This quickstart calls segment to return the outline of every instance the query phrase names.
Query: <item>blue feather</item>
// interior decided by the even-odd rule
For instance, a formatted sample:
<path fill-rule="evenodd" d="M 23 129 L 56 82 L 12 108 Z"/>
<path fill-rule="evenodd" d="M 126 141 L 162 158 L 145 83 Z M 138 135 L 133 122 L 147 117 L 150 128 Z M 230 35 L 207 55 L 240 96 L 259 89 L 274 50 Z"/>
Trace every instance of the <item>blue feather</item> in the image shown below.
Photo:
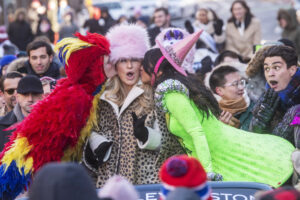
<path fill-rule="evenodd" d="M 100 86 L 99 84 L 95 90 L 92 95 L 95 96 L 102 90 L 102 84 L 100 84 Z"/>
<path fill-rule="evenodd" d="M 58 56 L 61 63 L 63 63 L 65 66 L 65 58 L 66 52 L 64 52 L 65 47 L 69 45 L 67 44 L 65 45 L 61 48 L 60 48 Z"/>
<path fill-rule="evenodd" d="M 6 167 L 5 163 L 0 166 L 0 199 L 12 200 L 13 199 L 19 195 L 25 189 L 27 189 L 29 184 L 31 180 L 31 173 L 25 174 L 24 172 L 24 168 L 21 169 L 22 173 L 21 175 L 15 161 L 12 161 L 10 165 L 8 167 L 6 171 L 5 172 Z"/>

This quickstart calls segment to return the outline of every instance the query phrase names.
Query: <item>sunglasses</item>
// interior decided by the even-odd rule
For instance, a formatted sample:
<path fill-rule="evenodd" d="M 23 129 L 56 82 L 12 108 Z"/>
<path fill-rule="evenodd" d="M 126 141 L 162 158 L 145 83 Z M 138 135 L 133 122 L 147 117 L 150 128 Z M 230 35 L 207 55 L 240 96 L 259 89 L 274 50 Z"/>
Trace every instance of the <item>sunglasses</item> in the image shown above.
<path fill-rule="evenodd" d="M 14 94 L 14 93 L 16 89 L 12 89 L 14 88 L 5 90 L 6 93 L 10 95 Z"/>

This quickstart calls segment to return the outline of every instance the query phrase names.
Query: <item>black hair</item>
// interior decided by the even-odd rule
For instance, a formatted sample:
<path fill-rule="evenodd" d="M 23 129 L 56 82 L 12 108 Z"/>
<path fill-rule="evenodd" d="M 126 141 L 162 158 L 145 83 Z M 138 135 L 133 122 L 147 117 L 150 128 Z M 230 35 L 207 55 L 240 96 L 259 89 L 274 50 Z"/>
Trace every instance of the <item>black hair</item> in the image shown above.
<path fill-rule="evenodd" d="M 187 87 L 190 93 L 190 97 L 199 109 L 203 110 L 203 116 L 209 117 L 211 111 L 216 117 L 220 115 L 220 111 L 218 103 L 214 97 L 211 92 L 196 75 L 190 74 L 186 77 L 181 74 L 175 70 L 169 62 L 165 58 L 160 65 L 159 71 L 163 72 L 158 78 L 157 76 L 155 80 L 154 88 L 156 88 L 158 84 L 168 79 L 174 79 L 178 80 Z M 145 55 L 143 62 L 143 67 L 146 73 L 150 75 L 154 74 L 154 68 L 157 61 L 161 58 L 162 54 L 159 48 L 155 48 L 149 50 Z"/>
<path fill-rule="evenodd" d="M 231 5 L 230 12 L 231 10 L 232 15 L 229 19 L 228 22 L 233 22 L 237 28 L 238 26 L 238 25 L 235 18 L 233 14 L 233 7 L 236 3 L 240 3 L 244 8 L 246 11 L 244 22 L 245 24 L 245 31 L 251 22 L 252 17 L 254 17 L 250 10 L 249 6 L 247 5 L 246 1 L 242 0 L 235 0 Z"/>
<path fill-rule="evenodd" d="M 224 65 L 214 70 L 211 75 L 209 81 L 209 85 L 211 90 L 216 94 L 216 87 L 220 87 L 224 85 L 226 83 L 225 76 L 232 73 L 239 72 L 236 68 L 233 67 L 228 65 Z"/>
<path fill-rule="evenodd" d="M 242 56 L 238 54 L 235 52 L 229 50 L 225 50 L 221 52 L 216 58 L 214 64 L 214 66 L 216 66 L 220 64 L 224 61 L 225 57 L 229 57 L 237 59 L 242 63 L 244 63 Z"/>
<path fill-rule="evenodd" d="M 163 7 L 159 7 L 155 9 L 154 13 L 161 11 L 163 11 L 166 16 L 169 15 L 169 12 L 167 8 Z"/>
<path fill-rule="evenodd" d="M 7 79 L 22 78 L 23 78 L 23 75 L 21 73 L 13 71 L 14 72 L 10 72 L 1 77 L 0 82 L 0 88 L 3 93 L 4 91 L 4 81 Z"/>
<path fill-rule="evenodd" d="M 34 41 L 28 44 L 26 49 L 27 53 L 27 54 L 30 58 L 30 52 L 31 50 L 35 50 L 39 48 L 44 47 L 46 48 L 46 51 L 49 56 L 53 55 L 54 53 L 50 44 L 44 41 L 36 40 L 38 41 Z"/>
<path fill-rule="evenodd" d="M 278 56 L 282 58 L 285 62 L 287 66 L 287 68 L 289 68 L 294 65 L 297 66 L 298 60 L 298 58 L 296 52 L 293 48 L 283 45 L 275 45 L 277 46 L 273 46 L 266 50 L 263 55 L 264 55 L 265 60 L 268 57 L 273 57 Z"/>
<path fill-rule="evenodd" d="M 295 43 L 292 41 L 286 38 L 282 38 L 277 41 L 280 42 L 284 44 L 286 46 L 290 47 L 294 49 L 297 49 L 295 47 Z"/>

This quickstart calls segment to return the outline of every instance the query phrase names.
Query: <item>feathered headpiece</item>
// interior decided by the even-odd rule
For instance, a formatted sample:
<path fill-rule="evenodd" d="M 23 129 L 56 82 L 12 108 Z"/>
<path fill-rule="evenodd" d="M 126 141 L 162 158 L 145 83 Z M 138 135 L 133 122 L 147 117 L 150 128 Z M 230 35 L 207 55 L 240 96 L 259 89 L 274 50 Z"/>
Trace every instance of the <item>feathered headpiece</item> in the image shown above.
<path fill-rule="evenodd" d="M 101 93 L 94 97 L 93 94 L 99 84 L 103 84 L 106 79 L 103 69 L 103 56 L 109 54 L 109 44 L 105 37 L 98 34 L 90 34 L 83 36 L 77 33 L 77 38 L 66 38 L 56 45 L 56 49 L 59 49 L 59 56 L 65 64 L 66 70 L 68 77 L 59 81 L 53 92 L 43 100 L 37 103 L 30 114 L 17 126 L 5 148 L 1 154 L 0 179 L 0 198 L 8 199 L 12 199 L 29 186 L 33 174 L 42 166 L 46 163 L 53 161 L 67 161 L 80 159 L 81 151 L 84 141 L 88 136 L 91 131 L 92 124 L 96 122 L 96 113 L 98 97 Z"/>

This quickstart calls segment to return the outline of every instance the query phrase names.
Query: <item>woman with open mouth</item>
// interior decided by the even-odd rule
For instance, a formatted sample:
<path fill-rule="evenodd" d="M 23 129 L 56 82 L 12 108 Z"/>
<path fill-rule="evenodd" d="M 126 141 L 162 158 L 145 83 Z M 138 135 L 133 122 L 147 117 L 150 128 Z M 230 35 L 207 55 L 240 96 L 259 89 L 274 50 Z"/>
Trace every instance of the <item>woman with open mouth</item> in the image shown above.
<path fill-rule="evenodd" d="M 128 25 L 123 25 L 112 27 L 108 32 L 106 36 L 110 43 L 110 54 L 105 68 L 106 75 L 110 77 L 107 82 L 104 93 L 102 94 L 97 113 L 99 117 L 99 123 L 93 126 L 93 131 L 85 146 L 83 157 L 83 164 L 89 169 L 96 179 L 96 186 L 101 187 L 111 177 L 115 174 L 119 174 L 127 179 L 133 184 L 148 184 L 159 183 L 158 172 L 160 166 L 164 160 L 173 155 L 184 153 L 183 149 L 175 137 L 169 134 L 161 141 L 162 135 L 158 128 L 156 121 L 153 100 L 152 90 L 151 86 L 140 82 L 140 70 L 145 52 L 150 48 L 149 39 L 146 29 L 134 24 Z M 160 143 L 164 143 L 174 147 L 169 150 Z"/>

